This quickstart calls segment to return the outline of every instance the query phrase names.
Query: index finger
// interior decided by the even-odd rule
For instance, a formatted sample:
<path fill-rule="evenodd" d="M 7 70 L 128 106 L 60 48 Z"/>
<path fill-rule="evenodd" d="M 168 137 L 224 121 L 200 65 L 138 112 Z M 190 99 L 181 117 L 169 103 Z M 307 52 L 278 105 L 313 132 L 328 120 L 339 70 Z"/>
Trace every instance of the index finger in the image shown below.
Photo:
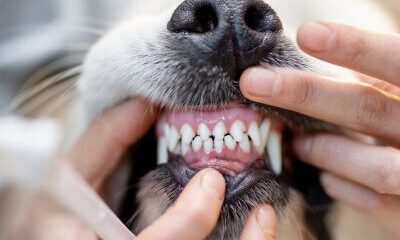
<path fill-rule="evenodd" d="M 395 84 L 400 86 L 400 36 L 396 35 L 382 34 L 369 32 L 348 26 L 323 22 L 311 22 L 304 25 L 299 29 L 297 39 L 299 45 L 304 51 L 313 56 L 337 65 L 340 65 L 360 72 Z"/>
<path fill-rule="evenodd" d="M 112 171 L 116 166 L 119 160 L 125 152 L 127 148 L 133 144 L 145 134 L 155 120 L 156 115 L 149 110 L 150 106 L 145 102 L 138 100 L 131 100 L 105 112 L 94 121 L 73 146 L 69 152 L 67 152 L 65 158 L 71 161 L 76 168 L 91 185 L 97 187 Z"/>

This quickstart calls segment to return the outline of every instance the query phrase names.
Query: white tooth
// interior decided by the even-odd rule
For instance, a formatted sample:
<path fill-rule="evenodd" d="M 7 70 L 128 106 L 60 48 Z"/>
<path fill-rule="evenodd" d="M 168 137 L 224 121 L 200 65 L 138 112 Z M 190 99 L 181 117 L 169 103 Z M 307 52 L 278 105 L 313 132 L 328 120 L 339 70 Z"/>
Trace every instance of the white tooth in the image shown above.
<path fill-rule="evenodd" d="M 255 121 L 250 124 L 247 132 L 251 139 L 254 146 L 258 148 L 261 144 L 261 138 L 260 133 L 257 122 L 256 123 Z"/>
<path fill-rule="evenodd" d="M 192 128 L 189 124 L 184 124 L 181 128 L 180 133 L 182 137 L 182 143 L 189 144 L 190 144 L 194 137 L 195 137 L 195 133 Z"/>
<path fill-rule="evenodd" d="M 282 148 L 281 144 L 282 139 L 282 135 L 276 131 L 272 130 L 269 135 L 267 142 L 267 149 L 270 161 L 271 168 L 276 175 L 280 175 L 282 171 Z"/>
<path fill-rule="evenodd" d="M 177 154 L 175 155 L 181 154 L 181 150 L 182 152 L 181 148 L 181 144 L 177 144 L 173 152 L 173 153 Z"/>
<path fill-rule="evenodd" d="M 164 136 L 160 138 L 159 137 L 158 144 L 158 163 L 159 165 L 167 163 L 168 159 L 167 144 L 168 144 L 167 140 L 165 136 Z"/>
<path fill-rule="evenodd" d="M 198 152 L 201 148 L 203 144 L 203 143 L 202 139 L 198 136 L 196 136 L 192 142 L 192 147 L 195 152 Z"/>
<path fill-rule="evenodd" d="M 170 131 L 170 126 L 167 124 L 166 123 L 163 127 L 164 135 L 165 136 L 168 138 Z"/>
<path fill-rule="evenodd" d="M 247 135 L 245 135 L 245 136 L 241 142 L 239 144 L 240 148 L 246 153 L 250 152 L 250 149 L 251 147 L 249 139 Z"/>
<path fill-rule="evenodd" d="M 205 142 L 204 140 L 204 144 L 203 147 L 204 145 L 204 150 L 206 154 L 210 153 L 212 151 L 213 145 L 213 140 L 211 138 L 207 139 Z"/>
<path fill-rule="evenodd" d="M 217 140 L 223 140 L 225 135 L 226 135 L 227 131 L 225 126 L 223 122 L 218 122 L 214 128 L 212 133 L 216 141 Z"/>
<path fill-rule="evenodd" d="M 181 153 L 182 155 L 186 155 L 189 151 L 190 149 L 190 145 L 185 143 L 182 143 L 181 146 Z"/>
<path fill-rule="evenodd" d="M 167 136 L 168 142 L 168 148 L 170 152 L 174 152 L 175 149 L 178 142 L 180 138 L 180 136 L 176 128 L 172 126 L 169 130 L 169 135 Z"/>
<path fill-rule="evenodd" d="M 221 153 L 223 149 L 224 145 L 224 141 L 223 140 L 219 140 L 215 139 L 214 142 L 214 148 L 217 153 Z"/>
<path fill-rule="evenodd" d="M 236 142 L 232 136 L 230 135 L 228 135 L 224 137 L 224 142 L 228 149 L 233 150 L 236 148 Z"/>
<path fill-rule="evenodd" d="M 230 131 L 230 135 L 232 135 L 232 136 L 237 142 L 241 142 L 244 136 L 244 133 L 246 129 L 245 125 L 242 121 L 238 120 L 236 120 L 231 127 Z"/>
<path fill-rule="evenodd" d="M 257 149 L 260 154 L 263 154 L 264 152 L 268 137 L 271 125 L 271 123 L 269 119 L 265 119 L 260 126 L 260 136 L 261 142 L 260 140 L 260 145 Z"/>
<path fill-rule="evenodd" d="M 198 132 L 202 140 L 205 141 L 209 138 L 210 138 L 211 134 L 211 132 L 207 126 L 203 123 L 200 123 L 199 127 L 198 128 Z"/>

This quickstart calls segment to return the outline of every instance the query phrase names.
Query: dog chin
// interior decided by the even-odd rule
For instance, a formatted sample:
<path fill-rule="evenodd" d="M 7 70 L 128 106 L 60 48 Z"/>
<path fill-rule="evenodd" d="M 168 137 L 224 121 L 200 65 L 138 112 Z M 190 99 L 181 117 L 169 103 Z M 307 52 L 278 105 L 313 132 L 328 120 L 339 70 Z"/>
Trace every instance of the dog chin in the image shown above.
<path fill-rule="evenodd" d="M 210 235 L 208 239 L 239 239 L 240 233 L 251 210 L 262 204 L 270 204 L 278 213 L 283 213 L 289 198 L 289 188 L 280 183 L 273 173 L 265 169 L 259 169 L 250 167 L 236 176 L 232 176 L 228 174 L 224 174 L 226 185 L 226 197 L 221 212 L 219 220 L 216 227 Z M 140 182 L 139 187 L 138 199 L 139 203 L 138 215 L 135 225 L 139 231 L 145 228 L 162 215 L 176 200 L 184 187 L 196 172 L 179 159 L 173 159 L 167 163 L 148 173 Z"/>

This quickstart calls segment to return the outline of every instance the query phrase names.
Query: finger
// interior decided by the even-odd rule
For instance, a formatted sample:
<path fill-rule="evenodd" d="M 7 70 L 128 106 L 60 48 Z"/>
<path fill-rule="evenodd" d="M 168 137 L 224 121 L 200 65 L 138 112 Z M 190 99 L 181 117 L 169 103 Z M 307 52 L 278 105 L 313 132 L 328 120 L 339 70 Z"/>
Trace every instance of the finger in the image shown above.
<path fill-rule="evenodd" d="M 382 195 L 372 191 L 362 186 L 330 174 L 325 173 L 321 175 L 321 182 L 328 195 L 337 200 L 348 204 L 355 208 L 365 211 L 373 215 L 381 225 L 393 233 L 397 240 L 400 236 L 400 230 L 398 226 L 398 223 L 400 219 L 400 198 L 388 195 Z"/>
<path fill-rule="evenodd" d="M 68 153 L 66 154 L 65 158 L 71 161 L 87 180 L 91 185 L 97 185 L 105 179 L 113 170 L 128 147 L 132 145 L 146 133 L 155 120 L 156 114 L 149 111 L 150 107 L 147 103 L 137 100 L 132 100 L 107 111 L 97 118 L 81 137 Z"/>
<path fill-rule="evenodd" d="M 244 228 L 240 238 L 242 240 L 275 240 L 276 238 L 277 218 L 274 209 L 270 206 L 262 206 L 255 210 L 251 213 L 247 222 Z"/>
<path fill-rule="evenodd" d="M 374 77 L 385 80 L 400 86 L 400 37 L 396 35 L 392 35 L 380 34 L 363 31 L 353 27 L 342 25 L 323 22 L 310 22 L 301 27 L 298 32 L 297 40 L 300 47 L 306 52 L 320 59 L 339 65 L 350 68 Z"/>
<path fill-rule="evenodd" d="M 209 235 L 216 225 L 220 212 L 224 197 L 225 189 L 225 181 L 221 174 L 215 170 L 210 169 L 206 169 L 197 174 L 186 187 L 174 205 L 159 219 L 153 224 L 142 232 L 138 237 L 140 239 L 165 240 L 194 239 L 204 239 Z"/>
<path fill-rule="evenodd" d="M 285 69 L 276 69 L 270 70 L 256 67 L 246 70 L 241 79 L 240 84 L 243 94 L 248 98 L 254 101 L 295 111 L 359 131 L 389 140 L 395 141 L 399 141 L 400 137 L 400 128 L 398 128 L 398 119 L 400 119 L 400 98 L 386 93 L 366 84 L 358 83 L 347 83 L 321 77 L 311 73 Z"/>
<path fill-rule="evenodd" d="M 356 142 L 346 138 L 328 135 L 318 135 L 313 137 L 300 137 L 295 140 L 295 150 L 301 159 L 308 163 L 337 175 L 358 183 L 382 194 L 387 194 L 400 195 L 400 151 L 396 149 L 367 145 Z"/>

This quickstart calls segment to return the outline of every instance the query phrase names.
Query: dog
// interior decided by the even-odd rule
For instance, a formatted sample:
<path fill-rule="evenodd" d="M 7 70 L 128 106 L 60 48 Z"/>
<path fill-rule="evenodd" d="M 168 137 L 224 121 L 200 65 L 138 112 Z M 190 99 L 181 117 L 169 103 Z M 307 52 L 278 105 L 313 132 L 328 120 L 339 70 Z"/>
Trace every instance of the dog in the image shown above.
<path fill-rule="evenodd" d="M 281 222 L 279 237 L 283 239 L 382 239 L 380 229 L 361 216 L 344 206 L 333 203 L 324 193 L 318 182 L 318 170 L 299 162 L 290 149 L 291 138 L 294 134 L 304 132 L 342 132 L 337 126 L 294 112 L 249 101 L 242 96 L 239 87 L 239 77 L 244 70 L 252 66 L 288 68 L 315 72 L 331 77 L 352 80 L 354 75 L 346 70 L 314 59 L 300 51 L 294 40 L 296 31 L 305 20 L 322 19 L 345 23 L 369 29 L 393 31 L 395 25 L 379 5 L 371 1 L 318 0 L 156 0 L 150 1 L 136 0 L 133 5 L 132 17 L 112 29 L 91 48 L 84 61 L 77 83 L 78 98 L 74 100 L 73 109 L 69 114 L 75 123 L 70 126 L 75 129 L 91 121 L 104 110 L 130 98 L 143 98 L 159 106 L 163 110 L 156 126 L 129 155 L 135 165 L 126 184 L 140 184 L 118 201 L 121 217 L 127 219 L 133 214 L 132 231 L 139 231 L 153 222 L 174 202 L 183 188 L 194 174 L 202 168 L 213 167 L 224 175 L 227 185 L 226 197 L 218 224 L 208 239 L 238 239 L 246 218 L 250 211 L 260 204 L 271 204 L 278 213 Z M 350 224 L 351 220 L 362 221 L 361 227 Z M 78 118 L 76 108 L 82 111 Z M 146 163 L 141 159 L 146 157 Z"/>

